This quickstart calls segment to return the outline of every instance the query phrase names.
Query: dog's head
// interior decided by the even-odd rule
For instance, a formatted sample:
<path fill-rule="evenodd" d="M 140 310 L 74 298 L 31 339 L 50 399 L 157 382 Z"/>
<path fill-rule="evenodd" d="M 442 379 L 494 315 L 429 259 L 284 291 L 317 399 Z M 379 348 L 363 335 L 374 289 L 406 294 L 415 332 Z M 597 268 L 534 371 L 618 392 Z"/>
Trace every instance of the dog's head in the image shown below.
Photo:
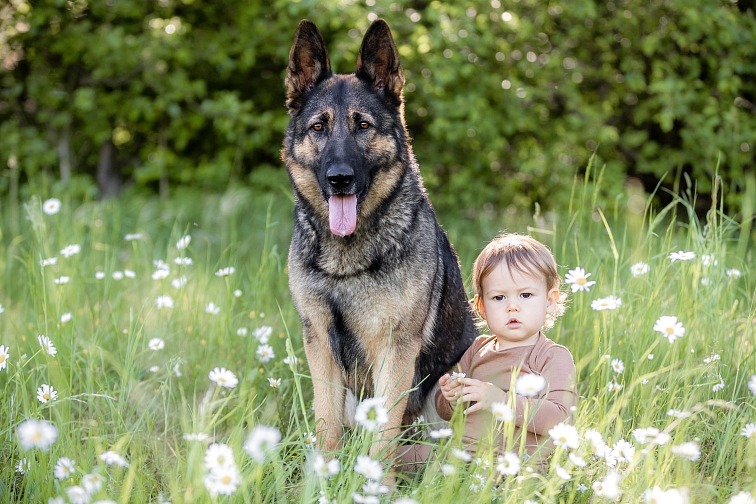
<path fill-rule="evenodd" d="M 402 93 L 404 78 L 396 47 L 387 23 L 382 20 L 374 21 L 365 35 L 359 52 L 355 74 L 333 74 L 323 38 L 315 25 L 304 19 L 298 26 L 290 53 L 285 80 L 287 95 L 286 104 L 291 118 L 283 150 L 283 157 L 296 192 L 320 217 L 328 222 L 331 233 L 337 236 L 351 235 L 358 228 L 358 220 L 371 213 L 392 193 L 402 175 L 409 153 L 404 125 Z"/>

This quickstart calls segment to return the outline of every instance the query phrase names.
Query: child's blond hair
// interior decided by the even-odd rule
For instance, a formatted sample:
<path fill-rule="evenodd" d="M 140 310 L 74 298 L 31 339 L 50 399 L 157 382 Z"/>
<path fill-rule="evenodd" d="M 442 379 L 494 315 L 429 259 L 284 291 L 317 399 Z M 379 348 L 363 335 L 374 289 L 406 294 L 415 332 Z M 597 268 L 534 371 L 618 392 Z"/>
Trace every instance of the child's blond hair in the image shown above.
<path fill-rule="evenodd" d="M 504 233 L 493 239 L 481 252 L 474 263 L 472 275 L 474 294 L 472 302 L 473 309 L 477 316 L 482 319 L 479 306 L 482 301 L 482 281 L 498 264 L 505 263 L 509 269 L 537 278 L 543 278 L 549 291 L 554 288 L 560 289 L 561 281 L 557 269 L 557 264 L 550 250 L 543 244 L 530 236 L 514 233 Z M 557 317 L 563 314 L 565 306 L 565 295 L 560 291 L 556 309 L 547 313 L 544 328 L 552 327 Z"/>

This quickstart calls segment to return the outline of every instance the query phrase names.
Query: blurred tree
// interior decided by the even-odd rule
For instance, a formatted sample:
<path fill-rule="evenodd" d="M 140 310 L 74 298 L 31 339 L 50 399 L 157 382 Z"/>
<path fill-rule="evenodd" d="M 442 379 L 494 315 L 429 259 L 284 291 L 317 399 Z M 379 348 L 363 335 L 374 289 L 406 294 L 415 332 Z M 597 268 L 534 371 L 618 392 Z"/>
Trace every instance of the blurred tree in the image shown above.
<path fill-rule="evenodd" d="M 22 182 L 45 172 L 65 181 L 80 174 L 97 181 L 102 194 L 113 194 L 126 182 L 167 195 L 171 185 L 184 184 L 219 190 L 231 181 L 262 180 L 254 175 L 281 168 L 279 145 L 287 119 L 283 103 L 282 76 L 296 23 L 303 17 L 314 19 L 325 35 L 336 71 L 351 72 L 362 35 L 372 19 L 383 17 L 392 25 L 407 77 L 407 122 L 435 204 L 477 209 L 486 206 L 561 207 L 570 195 L 561 189 L 582 173 L 592 154 L 605 167 L 599 200 L 610 201 L 621 192 L 628 176 L 640 178 L 650 190 L 666 172 L 664 184 L 672 190 L 684 173 L 697 181 L 699 195 L 707 195 L 714 170 L 718 168 L 730 208 L 750 218 L 756 186 L 752 149 L 756 130 L 756 61 L 753 57 L 756 23 L 752 6 L 733 0 L 572 1 L 482 0 L 463 3 L 437 1 L 285 1 L 107 0 L 92 2 L 85 0 L 12 0 L 0 8 L 0 161 Z M 0 193 L 10 190 L 7 182 L 0 181 Z"/>

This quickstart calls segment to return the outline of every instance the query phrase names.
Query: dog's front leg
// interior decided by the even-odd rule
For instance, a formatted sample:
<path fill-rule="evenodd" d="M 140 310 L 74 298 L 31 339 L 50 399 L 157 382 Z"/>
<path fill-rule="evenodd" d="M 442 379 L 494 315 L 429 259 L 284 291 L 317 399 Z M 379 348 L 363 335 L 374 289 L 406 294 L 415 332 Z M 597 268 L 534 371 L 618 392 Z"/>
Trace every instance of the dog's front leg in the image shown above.
<path fill-rule="evenodd" d="M 395 448 L 387 449 L 391 440 L 400 436 L 402 429 L 402 422 L 408 399 L 407 391 L 412 388 L 415 369 L 414 365 L 420 350 L 419 341 L 416 346 L 413 341 L 403 345 L 391 345 L 383 358 L 373 370 L 373 378 L 375 385 L 375 395 L 384 397 L 386 401 L 385 406 L 389 409 L 388 420 L 381 433 L 379 440 L 371 446 L 370 455 L 375 458 L 381 457 L 387 460 L 393 460 L 395 453 Z"/>
<path fill-rule="evenodd" d="M 314 399 L 314 409 L 318 442 L 320 448 L 327 451 L 332 451 L 340 448 L 342 431 L 345 390 L 341 371 L 332 356 L 327 338 L 320 338 L 316 336 L 309 339 L 305 338 L 305 351 L 313 383 Z"/>

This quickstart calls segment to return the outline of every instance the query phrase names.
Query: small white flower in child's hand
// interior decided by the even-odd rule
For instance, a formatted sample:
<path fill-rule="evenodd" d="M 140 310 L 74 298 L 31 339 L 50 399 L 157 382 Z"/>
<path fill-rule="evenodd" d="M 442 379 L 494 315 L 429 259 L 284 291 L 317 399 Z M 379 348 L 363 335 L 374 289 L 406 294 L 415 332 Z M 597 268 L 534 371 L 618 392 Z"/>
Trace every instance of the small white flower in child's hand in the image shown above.
<path fill-rule="evenodd" d="M 458 381 L 462 379 L 463 378 L 465 378 L 466 374 L 462 372 L 452 372 L 450 376 L 450 382 Z"/>

